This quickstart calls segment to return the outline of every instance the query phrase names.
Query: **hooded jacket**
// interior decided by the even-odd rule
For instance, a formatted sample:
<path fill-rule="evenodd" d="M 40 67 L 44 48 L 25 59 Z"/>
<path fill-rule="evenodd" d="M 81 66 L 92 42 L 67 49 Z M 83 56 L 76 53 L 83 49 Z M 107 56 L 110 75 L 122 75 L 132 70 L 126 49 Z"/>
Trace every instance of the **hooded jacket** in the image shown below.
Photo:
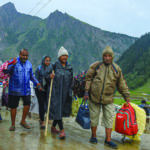
<path fill-rule="evenodd" d="M 119 92 L 124 98 L 126 101 L 129 97 L 129 94 L 128 87 L 124 78 L 121 70 L 119 66 L 112 61 L 112 63 L 108 65 L 104 64 L 104 62 L 99 62 L 97 61 L 91 65 L 86 75 L 86 82 L 85 91 L 88 91 L 90 100 L 96 103 L 109 104 L 114 102 L 114 94 L 116 86 Z M 103 58 L 104 54 L 109 54 L 113 57 L 111 58 L 114 59 L 114 53 L 112 49 L 108 46 L 103 50 L 102 56 Z"/>
<path fill-rule="evenodd" d="M 48 66 L 45 65 L 45 57 L 46 57 L 45 55 L 42 59 L 41 64 L 42 65 L 40 65 L 36 68 L 35 75 L 36 78 L 44 89 L 47 90 L 47 87 L 45 79 L 45 74 L 48 70 L 52 70 L 52 65 L 51 64 Z"/>

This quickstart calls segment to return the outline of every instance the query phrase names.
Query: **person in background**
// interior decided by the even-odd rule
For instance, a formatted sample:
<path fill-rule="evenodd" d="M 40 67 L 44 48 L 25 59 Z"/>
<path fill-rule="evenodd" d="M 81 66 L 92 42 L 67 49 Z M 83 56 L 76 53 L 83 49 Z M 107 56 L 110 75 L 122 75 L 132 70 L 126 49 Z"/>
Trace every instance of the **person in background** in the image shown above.
<path fill-rule="evenodd" d="M 39 91 L 38 88 L 35 88 L 35 92 L 38 100 L 39 106 L 39 111 L 40 123 L 40 127 L 41 129 L 45 129 L 45 126 L 44 117 L 47 110 L 47 104 L 48 106 L 47 99 L 47 95 L 48 85 L 45 80 L 45 74 L 47 71 L 48 70 L 52 70 L 52 66 L 50 62 L 51 62 L 51 58 L 48 56 L 44 56 L 42 59 L 41 65 L 40 65 L 36 68 L 35 75 L 36 79 L 38 80 L 41 85 L 43 89 L 42 91 Z"/>
<path fill-rule="evenodd" d="M 141 106 L 142 110 L 143 108 L 146 114 L 146 116 L 150 116 L 150 108 L 149 110 L 150 106 L 148 104 L 147 106 L 146 100 L 141 100 L 141 104 L 139 106 L 140 108 Z M 149 118 L 146 118 L 146 123 L 149 123 Z"/>
<path fill-rule="evenodd" d="M 31 95 L 31 103 L 29 111 L 28 116 L 31 117 L 31 113 L 35 113 L 39 115 L 39 106 L 36 94 L 35 93 L 34 86 L 33 88 L 33 84 L 30 80 Z"/>

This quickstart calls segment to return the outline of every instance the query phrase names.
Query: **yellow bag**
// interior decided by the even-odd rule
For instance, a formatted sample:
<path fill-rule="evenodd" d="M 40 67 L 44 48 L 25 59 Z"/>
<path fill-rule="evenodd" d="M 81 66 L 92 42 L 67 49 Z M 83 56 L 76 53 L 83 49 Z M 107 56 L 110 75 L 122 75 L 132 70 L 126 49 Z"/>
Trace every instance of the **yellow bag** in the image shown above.
<path fill-rule="evenodd" d="M 133 136 L 135 137 L 131 136 L 125 136 L 128 137 L 131 139 L 135 140 L 136 141 L 140 141 L 141 140 L 140 137 L 144 131 L 145 130 L 146 118 L 146 114 L 144 110 L 144 109 L 141 108 L 137 105 L 133 103 L 130 103 L 133 108 L 135 109 L 137 121 L 138 127 L 138 131 L 137 135 Z M 115 131 L 115 121 L 116 117 L 115 115 L 113 123 L 113 127 L 112 130 Z"/>
<path fill-rule="evenodd" d="M 77 100 L 73 100 L 72 105 L 72 111 L 71 115 L 74 116 L 76 116 L 79 108 L 79 101 Z"/>

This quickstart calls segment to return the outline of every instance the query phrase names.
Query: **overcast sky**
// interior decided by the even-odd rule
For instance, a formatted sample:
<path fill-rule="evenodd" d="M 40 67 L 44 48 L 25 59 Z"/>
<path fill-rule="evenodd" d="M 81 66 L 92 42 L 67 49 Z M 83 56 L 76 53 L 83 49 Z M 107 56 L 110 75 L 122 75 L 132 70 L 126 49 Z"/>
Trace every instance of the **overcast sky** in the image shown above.
<path fill-rule="evenodd" d="M 23 0 L 0 0 L 0 6 L 1 6 L 9 1 L 14 3 L 17 10 L 20 12 L 28 14 L 34 15 L 38 16 L 42 18 L 46 18 L 50 13 L 56 10 L 56 9 L 69 14 L 81 20 L 99 28 L 109 31 L 126 34 L 133 36 L 139 37 L 145 33 L 150 31 L 150 0 Z"/>

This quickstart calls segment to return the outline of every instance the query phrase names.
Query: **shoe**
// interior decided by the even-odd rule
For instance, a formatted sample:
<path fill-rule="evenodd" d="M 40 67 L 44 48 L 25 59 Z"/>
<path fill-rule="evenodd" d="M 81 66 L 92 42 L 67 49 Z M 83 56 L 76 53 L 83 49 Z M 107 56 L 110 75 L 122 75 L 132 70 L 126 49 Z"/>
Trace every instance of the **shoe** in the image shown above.
<path fill-rule="evenodd" d="M 0 116 L 0 121 L 3 120 L 1 116 L 1 113 Z"/>
<path fill-rule="evenodd" d="M 32 118 L 31 117 L 31 112 L 29 112 L 28 115 L 28 117 Z"/>
<path fill-rule="evenodd" d="M 40 121 L 40 129 L 45 129 L 45 125 L 44 121 Z"/>
<path fill-rule="evenodd" d="M 45 125 L 41 125 L 40 128 L 41 129 L 45 129 Z"/>
<path fill-rule="evenodd" d="M 61 139 L 64 139 L 66 136 L 65 132 L 61 132 L 59 136 Z"/>
<path fill-rule="evenodd" d="M 55 133 L 59 133 L 59 130 L 55 129 L 57 128 L 52 128 L 51 126 L 51 132 Z"/>
<path fill-rule="evenodd" d="M 107 142 L 105 139 L 104 145 L 105 145 L 114 149 L 118 149 L 118 145 L 111 141 Z"/>
<path fill-rule="evenodd" d="M 90 142 L 90 143 L 94 144 L 98 144 L 96 143 L 98 142 L 96 137 L 91 137 Z"/>
<path fill-rule="evenodd" d="M 15 131 L 15 126 L 10 126 L 9 131 Z"/>
<path fill-rule="evenodd" d="M 29 125 L 25 122 L 26 123 L 20 123 L 20 125 L 26 129 L 31 129 Z"/>

